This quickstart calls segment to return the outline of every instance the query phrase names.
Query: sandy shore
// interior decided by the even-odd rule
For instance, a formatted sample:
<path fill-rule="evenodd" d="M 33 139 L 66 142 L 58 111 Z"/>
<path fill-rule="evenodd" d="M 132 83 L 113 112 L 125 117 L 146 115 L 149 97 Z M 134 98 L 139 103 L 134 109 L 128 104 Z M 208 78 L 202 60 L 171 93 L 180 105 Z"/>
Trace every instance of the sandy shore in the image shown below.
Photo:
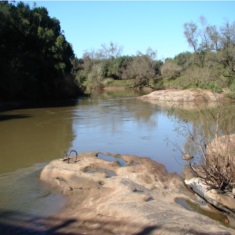
<path fill-rule="evenodd" d="M 50 218 L 51 224 L 46 225 L 48 231 L 56 230 L 56 234 L 94 234 L 98 235 L 121 234 L 125 235 L 130 234 L 140 235 L 157 234 L 235 234 L 234 230 L 223 225 L 221 223 L 193 210 L 189 205 L 187 201 L 193 204 L 200 203 L 202 211 L 218 215 L 218 212 L 213 211 L 206 203 L 200 201 L 198 197 L 187 189 L 182 180 L 178 175 L 168 173 L 164 166 L 147 158 L 127 155 L 112 155 L 117 161 L 108 161 L 99 157 L 100 153 L 92 153 L 80 153 L 76 162 L 72 158 L 70 162 L 59 160 L 53 161 L 43 169 L 40 178 L 52 187 L 58 190 L 69 199 L 69 202 L 62 212 Z M 223 216 L 218 219 L 228 225 L 227 217 Z"/>

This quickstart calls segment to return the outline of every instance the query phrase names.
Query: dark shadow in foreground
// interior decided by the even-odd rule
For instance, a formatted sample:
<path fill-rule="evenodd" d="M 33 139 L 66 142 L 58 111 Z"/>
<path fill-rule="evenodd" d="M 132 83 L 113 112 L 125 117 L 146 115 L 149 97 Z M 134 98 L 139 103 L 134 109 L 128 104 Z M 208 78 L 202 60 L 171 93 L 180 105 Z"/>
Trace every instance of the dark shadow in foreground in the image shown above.
<path fill-rule="evenodd" d="M 155 232 L 158 232 L 164 234 L 172 233 L 179 234 L 186 234 L 188 233 L 198 235 L 218 235 L 218 231 L 214 233 L 200 232 L 200 229 L 181 228 L 180 226 L 173 227 L 169 224 L 165 224 L 165 226 L 159 225 L 151 225 L 144 228 L 136 234 L 132 232 L 139 226 L 133 223 L 129 223 L 131 227 L 126 227 L 126 221 L 107 221 L 104 219 L 98 218 L 98 216 L 96 220 L 86 220 L 82 221 L 77 219 L 72 218 L 68 219 L 62 219 L 56 216 L 50 217 L 41 217 L 14 211 L 4 211 L 0 209 L 0 234 L 3 235 L 62 235 L 66 234 L 69 235 L 79 235 L 84 234 L 95 235 L 101 235 L 119 234 L 114 232 L 113 228 L 114 229 L 125 227 L 125 232 L 122 234 L 131 235 L 149 235 Z M 233 233 L 226 232 L 222 235 L 230 235 Z"/>
<path fill-rule="evenodd" d="M 0 121 L 5 121 L 14 119 L 18 119 L 29 118 L 32 116 L 28 115 L 18 114 L 16 115 L 0 115 Z"/>
<path fill-rule="evenodd" d="M 0 100 L 0 112 L 11 111 L 11 110 L 26 109 L 44 108 L 57 107 L 65 107 L 74 106 L 76 105 L 78 100 L 83 98 L 85 96 L 83 96 L 76 99 L 62 100 L 50 100 L 44 101 L 46 100 L 38 101 L 27 101 L 9 102 L 1 102 Z"/>
<path fill-rule="evenodd" d="M 33 235 L 31 234 L 38 235 L 64 235 L 59 231 L 62 227 L 63 228 L 67 227 L 76 222 L 78 221 L 74 219 L 63 220 L 59 221 L 54 218 L 39 217 L 14 211 L 2 211 L 1 209 L 0 214 L 0 234 L 3 235 Z M 76 233 L 68 233 L 68 234 L 72 235 Z M 55 225 L 53 227 L 53 224 L 57 224 Z M 77 235 L 80 233 L 75 234 Z"/>

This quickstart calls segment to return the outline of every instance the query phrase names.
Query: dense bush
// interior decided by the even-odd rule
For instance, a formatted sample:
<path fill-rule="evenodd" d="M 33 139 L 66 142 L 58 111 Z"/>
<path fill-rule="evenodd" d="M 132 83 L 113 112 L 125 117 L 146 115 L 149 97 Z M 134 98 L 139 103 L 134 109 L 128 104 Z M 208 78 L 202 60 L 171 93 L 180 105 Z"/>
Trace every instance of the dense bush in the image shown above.
<path fill-rule="evenodd" d="M 181 66 L 180 66 L 176 63 L 170 60 L 167 60 L 161 68 L 161 72 L 162 76 L 168 79 L 175 79 L 180 76 L 181 70 L 182 70 Z"/>
<path fill-rule="evenodd" d="M 32 9 L 27 5 L 21 2 L 17 4 L 0 1 L 0 99 L 18 99 L 59 98 L 71 97 L 76 95 L 78 91 L 74 78 L 71 74 L 72 65 L 71 60 L 75 57 L 71 46 L 67 41 L 61 30 L 59 21 L 55 18 L 49 17 L 47 9 L 43 7 L 35 7 Z"/>
<path fill-rule="evenodd" d="M 157 60 L 157 52 L 148 47 L 145 53 L 137 52 L 135 56 L 121 56 L 122 48 L 111 41 L 108 45 L 102 44 L 100 49 L 85 52 L 82 58 L 78 59 L 74 57 L 73 49 L 66 39 L 60 27 L 60 22 L 55 18 L 50 18 L 45 7 L 31 7 L 21 2 L 17 4 L 1 1 L 0 6 L 0 99 L 27 99 L 75 97 L 80 89 L 89 92 L 111 84 L 118 80 L 128 80 L 128 87 L 137 88 L 149 87 L 153 89 L 174 88 L 182 89 L 197 87 L 211 90 L 215 92 L 220 92 L 227 88 L 231 91 L 227 96 L 234 97 L 235 85 L 235 23 L 226 22 L 220 29 L 212 25 L 206 25 L 205 20 L 201 19 L 201 27 L 193 22 L 185 23 L 184 28 L 184 33 L 189 45 L 193 48 L 193 52 L 183 52 L 164 61 Z"/>

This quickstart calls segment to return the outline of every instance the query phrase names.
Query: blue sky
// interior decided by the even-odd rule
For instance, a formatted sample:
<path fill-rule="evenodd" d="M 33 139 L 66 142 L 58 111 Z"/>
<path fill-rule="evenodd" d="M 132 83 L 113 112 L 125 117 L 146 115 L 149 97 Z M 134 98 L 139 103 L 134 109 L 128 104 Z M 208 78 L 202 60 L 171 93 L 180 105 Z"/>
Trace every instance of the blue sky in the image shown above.
<path fill-rule="evenodd" d="M 67 40 L 72 44 L 75 53 L 80 59 L 85 50 L 95 49 L 99 49 L 101 44 L 109 44 L 111 41 L 123 47 L 123 55 L 135 55 L 137 51 L 145 52 L 148 47 L 158 51 L 158 59 L 163 59 L 174 56 L 182 52 L 192 50 L 188 45 L 183 33 L 183 27 L 184 23 L 192 21 L 199 22 L 200 16 L 204 16 L 209 24 L 220 26 L 227 20 L 231 22 L 235 21 L 234 17 L 235 7 L 235 2 L 231 1 L 57 1 L 53 1 L 35 1 L 38 6 L 43 6 L 47 8 L 50 16 L 55 17 L 60 20 L 62 31 L 63 29 Z"/>

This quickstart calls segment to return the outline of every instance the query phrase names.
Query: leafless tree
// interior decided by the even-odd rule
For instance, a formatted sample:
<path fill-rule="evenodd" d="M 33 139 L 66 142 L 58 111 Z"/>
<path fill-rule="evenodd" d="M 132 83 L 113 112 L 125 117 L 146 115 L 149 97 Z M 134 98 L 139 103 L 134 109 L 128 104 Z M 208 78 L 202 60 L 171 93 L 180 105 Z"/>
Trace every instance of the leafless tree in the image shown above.
<path fill-rule="evenodd" d="M 203 179 L 207 185 L 213 188 L 222 192 L 228 191 L 232 191 L 234 187 L 235 181 L 235 166 L 234 162 L 235 156 L 234 146 L 235 136 L 232 138 L 230 134 L 231 129 L 232 119 L 219 112 L 214 113 L 211 109 L 207 114 L 208 122 L 212 124 L 209 125 L 209 130 L 206 130 L 204 126 L 201 125 L 196 128 L 192 129 L 187 123 L 181 126 L 178 131 L 181 135 L 185 136 L 188 141 L 187 147 L 181 147 L 179 148 L 181 152 L 183 160 L 185 160 L 191 169 L 195 176 Z M 223 134 L 221 127 L 225 123 L 226 127 Z M 198 115 L 199 120 L 201 117 L 200 112 L 205 112 L 201 110 Z M 214 125 L 211 123 L 215 123 Z"/>
<path fill-rule="evenodd" d="M 82 56 L 88 57 L 94 60 L 102 60 L 113 59 L 118 57 L 121 56 L 121 55 L 123 48 L 116 43 L 112 42 L 111 41 L 108 45 L 104 43 L 103 44 L 102 43 L 100 48 L 96 50 L 94 49 L 90 49 L 89 51 L 85 51 L 84 55 Z"/>

